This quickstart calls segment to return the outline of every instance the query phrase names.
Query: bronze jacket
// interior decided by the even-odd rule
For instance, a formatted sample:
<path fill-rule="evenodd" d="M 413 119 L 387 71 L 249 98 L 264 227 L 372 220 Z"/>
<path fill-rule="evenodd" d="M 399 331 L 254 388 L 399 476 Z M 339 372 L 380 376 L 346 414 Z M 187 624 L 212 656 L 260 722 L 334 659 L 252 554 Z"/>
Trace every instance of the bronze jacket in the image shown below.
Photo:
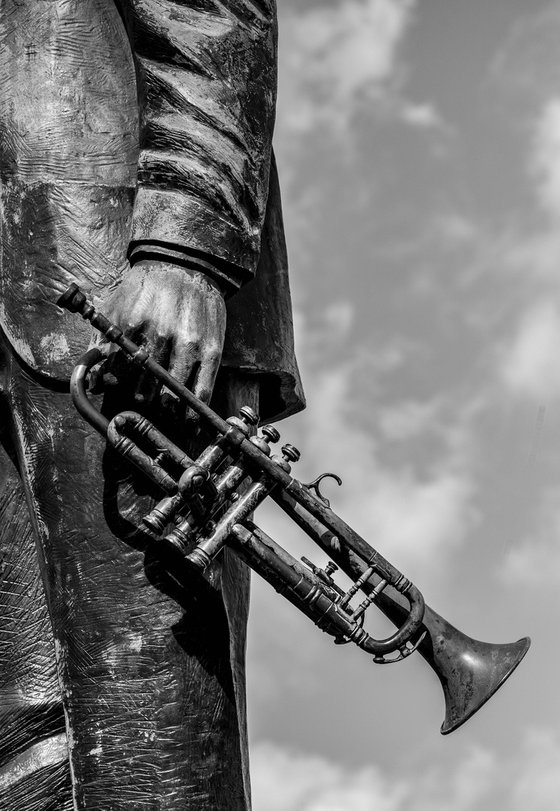
<path fill-rule="evenodd" d="M 172 255 L 179 264 L 208 257 L 229 297 L 224 365 L 261 376 L 261 412 L 267 420 L 298 410 L 304 404 L 293 349 L 291 309 L 279 190 L 271 150 L 276 88 L 276 0 L 5 0 L 0 9 L 0 154 L 1 208 L 0 323 L 16 352 L 33 370 L 62 379 L 89 341 L 88 330 L 54 305 L 59 294 L 74 280 L 101 300 L 118 281 L 131 254 Z"/>

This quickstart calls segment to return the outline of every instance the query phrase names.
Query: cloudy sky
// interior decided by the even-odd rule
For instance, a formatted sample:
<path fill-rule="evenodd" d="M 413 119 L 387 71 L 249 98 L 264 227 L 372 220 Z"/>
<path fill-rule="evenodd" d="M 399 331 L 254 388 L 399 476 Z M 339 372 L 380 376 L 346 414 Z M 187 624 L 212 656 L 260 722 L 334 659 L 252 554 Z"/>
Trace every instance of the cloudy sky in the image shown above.
<path fill-rule="evenodd" d="M 248 664 L 254 811 L 522 811 L 557 811 L 560 792 L 560 655 L 556 647 L 560 569 L 560 0 L 280 0 L 280 91 L 276 139 L 290 255 L 298 351 L 309 409 L 280 425 L 284 438 L 301 447 L 303 457 L 295 472 L 304 481 L 327 469 L 340 474 L 345 486 L 328 490 L 335 509 L 421 588 L 429 604 L 471 637 L 507 643 L 527 634 L 534 640 L 529 654 L 511 680 L 473 720 L 449 737 L 439 736 L 444 702 L 438 680 L 419 656 L 393 667 L 377 667 L 359 649 L 339 648 L 255 577 Z M 291 544 L 296 532 L 269 508 L 260 522 L 282 543 Z"/>

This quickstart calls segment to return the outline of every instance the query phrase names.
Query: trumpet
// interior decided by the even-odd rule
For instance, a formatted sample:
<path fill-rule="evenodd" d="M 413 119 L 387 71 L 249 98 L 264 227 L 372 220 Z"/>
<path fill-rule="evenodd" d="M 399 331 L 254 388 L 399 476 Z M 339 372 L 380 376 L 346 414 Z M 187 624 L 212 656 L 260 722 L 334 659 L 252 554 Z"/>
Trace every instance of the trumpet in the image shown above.
<path fill-rule="evenodd" d="M 291 475 L 291 468 L 301 455 L 293 445 L 284 444 L 277 455 L 271 448 L 281 437 L 273 425 L 264 425 L 257 434 L 258 416 L 244 405 L 238 415 L 223 419 L 170 374 L 88 302 L 86 297 L 74 283 L 58 300 L 58 305 L 80 315 L 126 355 L 138 367 L 148 372 L 194 412 L 213 440 L 194 460 L 151 422 L 134 411 L 122 411 L 109 420 L 96 408 L 87 393 L 89 373 L 103 358 L 99 348 L 90 349 L 77 363 L 69 385 L 76 410 L 105 438 L 110 446 L 142 471 L 162 491 L 162 498 L 141 521 L 160 548 L 179 556 L 193 572 L 204 572 L 226 546 L 339 644 L 354 643 L 380 664 L 396 663 L 418 651 L 438 676 L 445 696 L 445 717 L 441 729 L 442 735 L 454 731 L 477 711 L 509 677 L 529 649 L 530 640 L 526 637 L 509 644 L 484 643 L 466 636 L 428 606 L 418 588 L 333 511 L 321 491 L 321 482 L 329 476 L 342 483 L 335 474 L 325 473 L 306 485 Z M 252 521 L 253 512 L 268 496 L 283 509 L 331 560 L 322 568 L 305 558 L 297 560 Z M 397 628 L 385 639 L 374 638 L 364 627 L 365 615 L 374 604 Z M 351 586 L 342 589 L 333 576 L 339 568 L 350 580 Z"/>

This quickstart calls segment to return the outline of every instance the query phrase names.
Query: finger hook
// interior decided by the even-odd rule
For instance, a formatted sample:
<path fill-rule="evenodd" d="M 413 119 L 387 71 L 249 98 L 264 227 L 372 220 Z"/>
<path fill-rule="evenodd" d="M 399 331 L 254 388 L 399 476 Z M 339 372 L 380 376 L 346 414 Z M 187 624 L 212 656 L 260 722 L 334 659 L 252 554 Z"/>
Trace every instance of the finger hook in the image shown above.
<path fill-rule="evenodd" d="M 304 485 L 307 489 L 313 491 L 318 499 L 322 501 L 326 506 L 330 508 L 330 500 L 324 496 L 320 489 L 320 485 L 323 479 L 327 478 L 331 478 L 337 482 L 338 486 L 342 486 L 342 479 L 336 474 L 329 472 L 325 472 L 311 482 Z"/>

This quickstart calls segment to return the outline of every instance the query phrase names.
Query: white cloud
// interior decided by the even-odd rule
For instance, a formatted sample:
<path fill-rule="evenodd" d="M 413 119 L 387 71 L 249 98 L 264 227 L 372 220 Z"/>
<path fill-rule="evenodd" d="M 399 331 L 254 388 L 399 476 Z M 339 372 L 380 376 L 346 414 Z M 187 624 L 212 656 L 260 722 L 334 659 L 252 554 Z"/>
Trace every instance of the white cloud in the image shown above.
<path fill-rule="evenodd" d="M 252 774 L 254 811 L 493 811 L 497 808 L 512 811 L 557 811 L 560 792 L 560 741 L 557 733 L 549 729 L 524 730 L 514 751 L 508 754 L 493 752 L 481 746 L 461 750 L 453 767 L 435 763 L 416 765 L 410 764 L 405 774 L 395 775 L 374 765 L 363 768 L 348 768 L 321 756 L 284 748 L 267 741 L 255 744 L 252 757 Z"/>
<path fill-rule="evenodd" d="M 548 213 L 557 221 L 560 217 L 560 98 L 555 97 L 548 100 L 545 104 L 536 125 L 532 147 L 531 166 L 536 183 L 539 201 L 544 209 Z"/>
<path fill-rule="evenodd" d="M 496 257 L 508 274 L 507 282 L 510 283 L 512 271 L 516 274 L 515 281 L 516 285 L 522 284 L 534 294 L 535 282 L 553 286 L 548 288 L 556 291 L 558 282 L 558 266 L 560 254 L 560 233 L 558 228 L 548 228 L 540 232 L 521 234 L 516 233 L 502 235 L 501 239 L 496 246 L 492 246 Z"/>
<path fill-rule="evenodd" d="M 557 303 L 550 297 L 533 306 L 523 317 L 511 346 L 506 349 L 502 356 L 502 373 L 505 383 L 515 392 L 541 401 L 560 396 L 560 311 Z"/>
<path fill-rule="evenodd" d="M 425 128 L 440 125 L 439 115 L 431 104 L 414 104 L 401 99 L 400 88 L 404 80 L 404 73 L 398 59 L 399 47 L 411 21 L 416 0 L 340 0 L 335 4 L 286 12 L 281 21 L 281 42 L 279 124 L 284 133 L 302 134 L 318 127 L 340 133 L 346 132 L 356 111 L 363 105 L 389 108 L 410 126 Z"/>
<path fill-rule="evenodd" d="M 373 811 L 397 811 L 406 792 L 402 785 L 385 778 L 380 769 L 375 767 L 353 770 L 345 769 L 324 758 L 284 749 L 269 742 L 263 742 L 255 746 L 252 756 L 252 783 L 254 811 Z"/>
<path fill-rule="evenodd" d="M 427 103 L 417 104 L 409 103 L 403 107 L 401 114 L 404 122 L 414 127 L 421 129 L 431 129 L 437 127 L 442 127 L 443 123 L 439 113 L 432 104 Z"/>
<path fill-rule="evenodd" d="M 442 242 L 444 246 L 457 246 L 472 242 L 476 239 L 480 237 L 479 228 L 474 222 L 456 211 L 450 210 L 444 212 L 439 212 L 434 219 L 433 228 L 436 238 Z"/>
<path fill-rule="evenodd" d="M 557 45 L 560 28 L 560 5 L 554 0 L 539 7 L 527 7 L 525 12 L 515 16 L 502 44 L 494 58 L 489 75 L 502 95 L 502 101 L 507 100 L 515 103 L 518 124 L 520 106 L 528 104 L 532 115 L 535 103 L 540 103 L 557 93 L 560 86 L 560 68 L 557 57 Z"/>
<path fill-rule="evenodd" d="M 255 746 L 252 758 L 252 776 L 254 803 L 254 811 L 406 811 L 470 811 L 476 809 L 480 800 L 488 790 L 495 773 L 495 760 L 491 753 L 479 748 L 467 753 L 459 769 L 447 773 L 441 768 L 431 767 L 422 774 L 408 772 L 405 777 L 397 777 L 374 766 L 352 769 L 343 767 L 325 758 L 282 748 L 269 742 L 261 742 Z"/>
<path fill-rule="evenodd" d="M 366 522 L 372 527 L 368 537 L 378 538 L 387 556 L 395 556 L 395 563 L 421 579 L 423 589 L 429 576 L 430 580 L 440 574 L 444 558 L 457 548 L 474 522 L 475 514 L 470 504 L 472 493 L 471 483 L 465 475 L 445 469 L 427 481 L 419 480 L 407 471 L 395 474 L 386 474 L 381 480 L 377 479 L 368 515 L 363 509 L 359 519 L 365 528 Z"/>
<path fill-rule="evenodd" d="M 542 590 L 543 586 L 557 586 L 560 582 L 560 511 L 557 488 L 551 488 L 542 499 L 537 519 L 535 520 L 533 529 L 520 543 L 507 549 L 501 572 L 502 579 L 509 584 Z"/>
<path fill-rule="evenodd" d="M 375 403 L 368 404 L 366 421 L 355 420 L 353 402 L 356 376 L 364 374 L 364 368 L 360 361 L 315 374 L 309 391 L 310 411 L 302 416 L 306 458 L 314 460 L 318 470 L 329 469 L 340 474 L 344 481 L 343 489 L 332 492 L 334 508 L 341 512 L 352 526 L 389 558 L 394 554 L 396 566 L 411 567 L 417 577 L 435 579 L 438 575 L 434 560 L 442 561 L 461 543 L 476 518 L 472 504 L 473 489 L 469 468 L 470 438 L 468 422 L 458 416 L 454 424 L 442 427 L 437 407 L 432 403 L 416 403 L 410 412 L 409 403 L 393 404 L 395 415 L 400 411 L 401 421 L 390 420 L 384 410 L 376 411 Z M 391 466 L 381 461 L 382 444 L 387 438 L 387 431 L 413 432 L 420 429 L 435 431 L 442 440 L 444 450 L 435 454 L 428 474 L 419 472 L 410 464 Z"/>
<path fill-rule="evenodd" d="M 354 307 L 350 301 L 339 301 L 330 305 L 325 311 L 325 321 L 327 327 L 339 340 L 346 337 L 353 324 L 355 315 Z"/>
<path fill-rule="evenodd" d="M 442 398 L 437 397 L 431 400 L 424 401 L 406 400 L 399 403 L 393 403 L 388 407 L 383 408 L 379 413 L 379 420 L 381 431 L 388 441 L 404 441 L 429 431 L 437 424 L 442 405 Z"/>
<path fill-rule="evenodd" d="M 471 466 L 473 443 L 468 403 L 453 409 L 455 416 L 442 419 L 442 402 L 394 402 L 389 409 L 380 407 L 375 392 L 385 372 L 404 362 L 407 349 L 397 341 L 395 346 L 376 347 L 373 358 L 355 356 L 351 361 L 324 368 L 324 358 L 329 356 L 329 341 L 337 342 L 339 332 L 330 325 L 334 320 L 345 331 L 350 317 L 346 306 L 326 313 L 323 324 L 311 330 L 298 321 L 301 357 L 307 359 L 314 354 L 323 356 L 323 370 L 305 369 L 308 410 L 297 417 L 290 440 L 301 447 L 304 456 L 293 473 L 300 479 L 307 480 L 326 470 L 339 474 L 343 480 L 343 488 L 327 483 L 325 488 L 335 510 L 373 546 L 426 589 L 437 583 L 443 568 L 477 522 Z M 382 454 L 393 441 L 402 441 L 420 433 L 437 438 L 433 448 L 423 454 L 421 470 L 410 461 L 388 462 Z M 365 403 L 356 397 L 356 380 L 366 377 L 373 390 L 371 401 Z M 279 532 L 271 515 L 267 514 L 268 532 Z"/>
<path fill-rule="evenodd" d="M 512 792 L 512 811 L 525 811 L 528 807 L 533 811 L 555 811 L 558 807 L 558 799 L 560 795 L 560 770 L 557 766 L 560 762 L 560 742 L 557 734 L 551 730 L 533 730 L 527 735 L 523 745 L 520 759 L 519 770 L 514 778 Z"/>

